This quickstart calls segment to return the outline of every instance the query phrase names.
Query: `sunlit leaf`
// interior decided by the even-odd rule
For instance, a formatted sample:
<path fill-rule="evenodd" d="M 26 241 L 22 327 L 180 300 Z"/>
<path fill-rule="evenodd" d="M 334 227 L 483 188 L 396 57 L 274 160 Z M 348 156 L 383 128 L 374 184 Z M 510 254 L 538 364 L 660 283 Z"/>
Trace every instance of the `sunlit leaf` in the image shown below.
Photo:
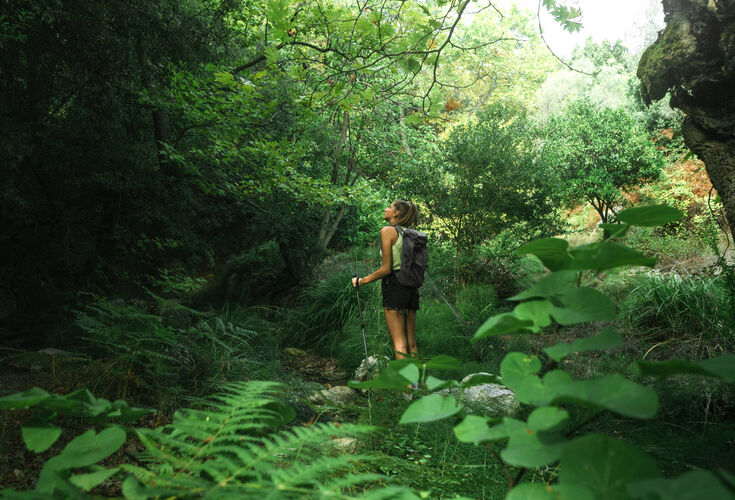
<path fill-rule="evenodd" d="M 459 360 L 451 356 L 445 355 L 437 355 L 427 361 L 425 365 L 427 369 L 449 370 L 453 370 L 459 368 L 460 364 Z"/>
<path fill-rule="evenodd" d="M 443 419 L 453 415 L 461 411 L 461 407 L 457 405 L 454 397 L 441 394 L 433 394 L 425 396 L 414 402 L 408 407 L 399 420 L 399 424 L 419 423 L 430 422 Z"/>
<path fill-rule="evenodd" d="M 562 294 L 574 286 L 577 276 L 577 271 L 558 271 L 549 274 L 541 278 L 533 285 L 528 289 L 508 299 L 515 301 L 527 300 L 533 298 L 551 298 Z"/>
<path fill-rule="evenodd" d="M 516 317 L 522 320 L 527 320 L 533 322 L 533 326 L 532 331 L 537 332 L 542 328 L 548 327 L 551 323 L 550 312 L 552 308 L 552 304 L 547 300 L 534 300 L 523 302 L 514 308 L 513 313 Z"/>
<path fill-rule="evenodd" d="M 674 359 L 661 362 L 657 362 L 639 361 L 635 363 L 638 374 L 645 376 L 658 376 L 665 377 L 683 374 L 702 375 L 722 379 L 729 383 L 735 382 L 735 355 L 729 354 L 702 361 L 696 362 Z"/>
<path fill-rule="evenodd" d="M 40 420 L 36 420 L 24 424 L 21 429 L 23 439 L 28 449 L 37 453 L 43 452 L 56 442 L 61 435 L 62 429 L 45 421 Z"/>
<path fill-rule="evenodd" d="M 587 287 L 581 287 L 579 288 L 573 288 L 564 293 L 560 298 L 563 307 L 554 307 L 549 310 L 551 315 L 560 325 L 569 325 L 581 323 L 600 321 L 608 321 L 613 320 L 616 316 L 616 306 L 609 298 L 597 290 Z"/>
<path fill-rule="evenodd" d="M 656 259 L 648 257 L 641 253 L 628 247 L 607 240 L 603 242 L 585 245 L 573 248 L 569 252 L 572 256 L 573 260 L 569 265 L 569 269 L 603 271 L 622 266 L 646 266 L 650 267 L 655 264 Z"/>
<path fill-rule="evenodd" d="M 524 333 L 531 332 L 534 325 L 533 321 L 520 319 L 511 313 L 503 313 L 490 318 L 483 323 L 474 335 L 473 340 L 477 340 L 485 337 L 490 336 L 514 333 Z"/>
<path fill-rule="evenodd" d="M 627 224 L 622 224 L 604 223 L 597 226 L 601 229 L 609 232 L 610 237 L 623 237 L 627 232 L 630 226 Z"/>
<path fill-rule="evenodd" d="M 563 450 L 559 468 L 559 485 L 576 485 L 585 487 L 591 491 L 596 499 L 628 499 L 626 484 L 637 480 L 660 477 L 660 473 L 654 460 L 642 451 L 628 443 L 598 434 L 588 434 L 567 444 Z"/>
<path fill-rule="evenodd" d="M 646 227 L 659 226 L 669 223 L 679 221 L 685 216 L 681 211 L 675 208 L 663 205 L 648 206 L 628 208 L 617 215 L 617 219 L 625 223 L 630 225 Z"/>
<path fill-rule="evenodd" d="M 731 500 L 734 492 L 726 486 L 712 471 L 694 470 L 672 479 L 655 478 L 638 481 L 629 484 L 627 490 L 632 499 L 649 500 L 647 499 L 660 500 L 676 499 L 681 500 L 697 500 L 701 499 L 714 500 Z"/>
<path fill-rule="evenodd" d="M 517 251 L 518 255 L 532 254 L 541 260 L 544 265 L 552 271 L 557 271 L 565 268 L 572 261 L 568 251 L 569 244 L 566 240 L 558 238 L 547 238 L 532 241 L 521 246 Z"/>

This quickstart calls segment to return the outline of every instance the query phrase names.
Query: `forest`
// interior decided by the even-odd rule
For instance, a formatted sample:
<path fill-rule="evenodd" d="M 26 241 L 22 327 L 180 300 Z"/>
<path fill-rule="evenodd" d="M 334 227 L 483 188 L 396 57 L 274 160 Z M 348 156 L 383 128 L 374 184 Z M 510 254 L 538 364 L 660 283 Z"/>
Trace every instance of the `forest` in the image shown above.
<path fill-rule="evenodd" d="M 2 0 L 0 21 L 0 499 L 302 499 L 715 500 L 735 498 L 735 91 L 735 0 L 641 0 L 643 11 L 616 28 L 617 40 L 591 36 L 585 20 L 607 3 L 578 0 Z M 414 234 L 427 235 L 428 261 L 418 293 L 421 306 L 386 306 L 389 279 L 406 272 Z M 412 232 L 392 232 L 404 200 L 419 210 Z M 399 350 L 391 318 L 399 318 L 404 351 Z"/>

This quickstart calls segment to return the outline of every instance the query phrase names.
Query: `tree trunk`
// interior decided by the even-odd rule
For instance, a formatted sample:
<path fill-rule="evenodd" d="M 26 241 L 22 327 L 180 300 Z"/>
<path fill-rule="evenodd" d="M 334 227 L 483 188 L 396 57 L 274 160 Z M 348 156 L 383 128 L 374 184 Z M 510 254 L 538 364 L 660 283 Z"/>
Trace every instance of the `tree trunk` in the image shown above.
<path fill-rule="evenodd" d="M 167 161 L 163 145 L 170 138 L 169 116 L 167 111 L 162 109 L 152 109 L 152 118 L 155 144 L 159 166 L 166 176 L 174 174 L 171 164 Z M 138 37 L 137 46 L 137 52 L 143 86 L 150 93 L 155 92 L 155 86 L 150 67 L 152 66 L 151 62 L 143 45 L 143 41 Z"/>
<path fill-rule="evenodd" d="M 735 228 L 735 138 L 724 138 L 708 133 L 701 128 L 692 120 L 688 118 L 684 120 L 683 131 L 686 144 L 705 164 L 706 170 L 713 185 L 722 200 L 730 229 Z"/>
<path fill-rule="evenodd" d="M 325 208 L 322 218 L 318 237 L 322 247 L 326 249 L 344 215 L 346 207 L 340 207 L 337 217 L 330 226 L 332 211 L 332 207 L 329 206 Z M 344 110 L 339 142 L 336 148 L 334 158 L 334 164 L 331 177 L 331 181 L 332 185 L 337 185 L 339 178 L 339 170 L 343 148 L 346 141 L 349 124 L 349 113 Z"/>
<path fill-rule="evenodd" d="M 708 174 L 723 203 L 730 228 L 735 228 L 735 97 L 735 66 L 732 62 L 735 55 L 735 0 L 722 0 L 715 2 L 705 2 L 701 0 L 663 0 L 666 26 L 654 44 L 647 48 L 640 60 L 637 74 L 641 81 L 643 99 L 648 103 L 660 99 L 671 89 L 671 106 L 688 114 L 682 127 L 686 145 L 703 160 Z"/>

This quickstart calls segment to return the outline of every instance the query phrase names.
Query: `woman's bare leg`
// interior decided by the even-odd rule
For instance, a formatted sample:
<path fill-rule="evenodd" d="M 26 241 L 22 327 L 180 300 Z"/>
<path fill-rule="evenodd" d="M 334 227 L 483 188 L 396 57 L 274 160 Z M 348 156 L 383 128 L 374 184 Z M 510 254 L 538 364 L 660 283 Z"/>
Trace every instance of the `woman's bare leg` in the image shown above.
<path fill-rule="evenodd" d="M 408 346 L 406 339 L 406 333 L 404 329 L 404 317 L 401 311 L 384 308 L 386 321 L 394 348 L 396 359 L 400 359 L 410 352 Z"/>
<path fill-rule="evenodd" d="M 417 311 L 415 310 L 408 310 L 405 319 L 405 329 L 407 345 L 411 356 L 415 356 L 418 351 L 415 336 L 416 315 Z"/>

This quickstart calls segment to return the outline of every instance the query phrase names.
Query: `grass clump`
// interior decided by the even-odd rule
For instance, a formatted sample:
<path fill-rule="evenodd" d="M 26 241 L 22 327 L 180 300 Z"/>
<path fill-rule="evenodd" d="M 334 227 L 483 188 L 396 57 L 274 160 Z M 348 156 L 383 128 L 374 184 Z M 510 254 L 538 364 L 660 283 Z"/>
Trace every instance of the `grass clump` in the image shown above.
<path fill-rule="evenodd" d="M 719 279 L 711 277 L 701 277 L 654 274 L 638 274 L 631 279 L 632 285 L 628 291 L 627 298 L 622 305 L 622 314 L 626 322 L 634 329 L 651 335 L 658 340 L 696 340 L 698 346 L 704 339 L 711 348 L 718 345 L 722 347 L 732 345 L 735 320 L 730 314 L 728 296 Z"/>

